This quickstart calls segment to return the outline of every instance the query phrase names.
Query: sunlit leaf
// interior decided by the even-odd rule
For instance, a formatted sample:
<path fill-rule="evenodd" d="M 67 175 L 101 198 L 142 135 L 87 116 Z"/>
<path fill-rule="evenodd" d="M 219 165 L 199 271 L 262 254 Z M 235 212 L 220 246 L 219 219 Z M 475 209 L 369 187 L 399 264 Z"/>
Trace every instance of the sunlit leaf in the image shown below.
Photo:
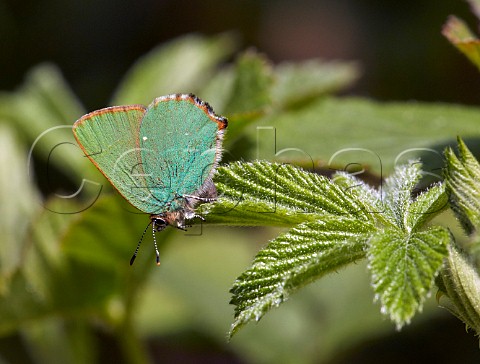
<path fill-rule="evenodd" d="M 380 301 L 382 306 L 382 312 L 389 315 L 399 328 L 410 321 L 416 311 L 421 309 L 424 301 L 433 287 L 434 280 L 442 265 L 443 260 L 447 253 L 447 245 L 451 239 L 448 230 L 442 227 L 436 227 L 426 230 L 409 234 L 403 231 L 397 230 L 382 231 L 374 235 L 370 240 L 370 246 L 368 254 L 374 289 L 377 297 Z"/>
<path fill-rule="evenodd" d="M 441 277 L 441 289 L 445 295 L 440 295 L 440 303 L 448 309 L 471 328 L 475 330 L 477 334 L 480 333 L 480 278 L 476 270 L 465 255 L 455 245 L 450 245 L 448 258 L 444 268 L 444 273 Z"/>
<path fill-rule="evenodd" d="M 215 181 L 223 196 L 209 210 L 208 221 L 218 223 L 237 222 L 242 225 L 269 224 L 283 226 L 297 223 L 299 218 L 303 217 L 303 222 L 273 240 L 258 254 L 250 268 L 238 277 L 232 289 L 232 303 L 236 306 L 231 335 L 250 320 L 259 320 L 270 308 L 279 306 L 295 290 L 337 267 L 363 257 L 367 250 L 372 274 L 375 293 L 382 303 L 382 310 L 400 327 L 409 322 L 412 316 L 421 308 L 433 285 L 447 251 L 446 246 L 451 237 L 447 229 L 438 226 L 422 231 L 424 224 L 445 207 L 446 199 L 442 185 L 436 185 L 416 197 L 412 194 L 421 175 L 421 164 L 415 161 L 405 165 L 400 165 L 385 182 L 381 191 L 373 189 L 354 177 L 343 172 L 335 175 L 333 181 L 288 165 L 269 164 L 265 162 L 247 163 L 235 163 L 221 169 Z M 264 208 L 271 206 L 270 214 L 253 210 L 259 206 Z M 224 215 L 220 214 L 222 208 L 226 209 Z"/>
<path fill-rule="evenodd" d="M 357 216 L 368 221 L 371 217 L 369 213 L 364 211 L 357 201 L 326 177 L 304 171 L 288 164 L 283 165 L 264 162 L 243 163 L 237 162 L 218 169 L 218 173 L 214 178 L 220 197 L 217 203 L 203 206 L 204 211 L 208 212 L 208 221 L 214 223 L 225 223 L 237 225 L 259 225 L 292 226 L 303 221 L 316 219 L 327 214 L 333 214 L 341 216 Z"/>
<path fill-rule="evenodd" d="M 470 234 L 479 229 L 480 225 L 480 164 L 472 154 L 462 140 L 458 139 L 459 159 L 450 147 L 445 153 L 447 165 L 446 172 L 446 185 L 452 210 L 454 211 L 458 219 L 467 233 Z"/>
<path fill-rule="evenodd" d="M 448 196 L 445 192 L 445 184 L 435 184 L 419 195 L 417 197 L 410 205 L 407 217 L 407 225 L 413 230 L 419 228 L 443 210 L 448 207 Z"/>
<path fill-rule="evenodd" d="M 271 66 L 266 58 L 253 52 L 246 52 L 236 62 L 234 71 L 235 77 L 230 94 L 230 97 L 222 111 L 227 116 L 231 118 L 241 118 L 241 114 L 252 114 L 255 116 L 263 111 L 272 102 L 271 97 L 271 89 L 274 80 Z"/>
<path fill-rule="evenodd" d="M 266 312 L 273 307 L 277 307 L 289 297 L 297 289 L 329 272 L 336 270 L 346 264 L 351 263 L 365 256 L 366 240 L 373 229 L 372 225 L 351 217 L 336 217 L 328 216 L 320 220 L 301 224 L 271 241 L 266 247 L 259 252 L 250 268 L 237 278 L 231 290 L 232 296 L 231 303 L 235 305 L 235 320 L 231 328 L 230 335 L 234 334 L 241 326 L 252 320 L 259 321 Z"/>
<path fill-rule="evenodd" d="M 41 211 L 41 199 L 39 193 L 33 184 L 27 169 L 27 156 L 13 132 L 9 126 L 0 124 L 0 144 L 2 148 L 0 155 L 0 203 L 0 235 L 2 239 L 2 247 L 0 251 L 0 292 L 6 289 L 7 282 L 16 269 L 22 264 L 22 258 L 25 249 L 28 244 L 29 222 Z"/>

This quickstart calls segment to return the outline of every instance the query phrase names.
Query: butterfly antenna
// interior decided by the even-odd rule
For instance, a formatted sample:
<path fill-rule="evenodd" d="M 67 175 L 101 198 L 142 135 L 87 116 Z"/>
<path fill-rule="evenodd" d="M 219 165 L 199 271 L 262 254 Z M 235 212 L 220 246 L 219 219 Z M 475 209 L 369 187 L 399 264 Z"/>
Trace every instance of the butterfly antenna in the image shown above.
<path fill-rule="evenodd" d="M 156 256 L 156 263 L 158 267 L 160 264 L 160 258 L 158 249 L 156 239 L 156 235 L 155 233 L 156 229 L 155 225 L 155 221 L 153 218 L 152 222 L 153 220 L 152 232 L 154 244 Z M 147 227 L 148 229 L 148 226 Z"/>
<path fill-rule="evenodd" d="M 134 253 L 130 261 L 130 265 L 134 265 L 133 264 L 137 256 L 137 254 L 139 250 L 141 244 L 143 240 L 145 234 L 150 225 L 151 223 L 152 225 L 152 221 L 150 221 L 148 225 L 146 227 L 142 234 L 140 239 L 138 243 Z"/>

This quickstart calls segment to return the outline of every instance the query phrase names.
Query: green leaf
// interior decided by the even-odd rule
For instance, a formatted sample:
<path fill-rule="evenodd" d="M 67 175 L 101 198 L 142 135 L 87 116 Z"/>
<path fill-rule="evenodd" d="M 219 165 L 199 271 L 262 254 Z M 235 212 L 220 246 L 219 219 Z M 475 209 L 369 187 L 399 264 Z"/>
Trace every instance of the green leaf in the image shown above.
<path fill-rule="evenodd" d="M 236 320 L 232 327 L 231 335 L 250 320 L 259 318 L 272 307 L 278 306 L 289 294 L 324 274 L 364 256 L 364 251 L 369 232 L 374 231 L 374 221 L 371 214 L 346 190 L 325 177 L 303 171 L 290 165 L 272 164 L 260 161 L 252 163 L 242 163 L 238 162 L 219 168 L 217 174 L 214 178 L 220 196 L 216 204 L 204 205 L 208 222 L 247 225 L 269 225 L 286 226 L 299 225 L 275 239 L 257 255 L 252 267 L 238 278 L 232 290 L 233 296 L 232 301 L 236 306 Z"/>
<path fill-rule="evenodd" d="M 59 243 L 60 237 L 68 227 L 73 218 L 71 214 L 52 213 L 49 209 L 60 210 L 60 204 L 72 204 L 72 200 L 59 200 L 45 205 L 45 209 L 36 210 L 35 218 L 29 228 L 29 233 L 25 238 L 25 245 L 22 251 L 22 266 L 16 270 L 6 286 L 2 288 L 0 300 L 0 316 L 3 318 L 0 323 L 0 333 L 6 333 L 52 315 L 58 314 L 58 310 L 64 313 L 68 312 L 72 314 L 82 307 L 82 303 L 89 299 L 91 295 L 78 290 L 77 282 L 67 282 L 70 284 L 62 285 L 69 267 L 61 252 Z M 61 302 L 70 299 L 69 290 L 76 292 L 83 299 L 75 301 L 75 305 L 69 306 L 62 306 Z"/>
<path fill-rule="evenodd" d="M 347 191 L 360 201 L 358 202 L 365 204 L 365 210 L 372 209 L 369 212 L 375 213 L 382 212 L 384 208 L 383 204 L 379 204 L 382 200 L 381 190 L 378 190 L 370 186 L 366 183 L 350 173 L 341 171 L 342 172 L 337 172 L 332 176 L 332 180 L 338 185 L 342 187 L 344 191 Z"/>
<path fill-rule="evenodd" d="M 15 291 L 1 301 L 6 307 L 0 306 L 0 313 L 9 319 L 1 322 L 13 328 L 41 317 L 50 318 L 61 313 L 67 317 L 61 324 L 70 328 L 77 318 L 81 324 L 91 318 L 112 330 L 119 337 L 124 356 L 142 356 L 141 345 L 131 325 L 133 309 L 138 298 L 138 290 L 142 288 L 148 272 L 155 266 L 153 250 L 147 235 L 145 245 L 150 245 L 150 254 L 141 251 L 133 268 L 129 264 L 129 260 L 142 233 L 149 219 L 143 214 L 134 218 L 136 211 L 118 196 L 101 197 L 94 206 L 78 214 L 62 214 L 54 211 L 62 211 L 62 207 L 47 205 L 48 209 L 35 221 L 34 234 L 35 242 L 27 257 L 24 270 L 28 285 L 20 285 L 20 289 L 31 295 L 24 298 Z M 74 328 L 65 332 L 71 336 L 66 343 L 77 343 L 70 349 L 78 360 L 79 355 L 93 355 L 83 350 L 89 345 L 82 347 L 82 340 L 89 340 L 88 333 Z M 39 341 L 31 344 L 38 345 L 38 351 L 52 343 Z M 158 234 L 159 245 L 169 233 Z M 18 308 L 18 312 L 11 312 L 12 303 Z M 38 300 L 42 304 L 31 304 L 31 300 Z M 71 202 L 59 199 L 60 203 Z M 138 360 L 129 359 L 134 362 L 143 362 Z M 23 298 L 17 303 L 18 297 Z"/>
<path fill-rule="evenodd" d="M 412 227 L 409 223 L 412 220 L 409 218 L 411 211 L 411 207 L 413 200 L 413 195 L 414 189 L 421 176 L 421 163 L 418 161 L 410 161 L 408 164 L 399 166 L 396 168 L 394 173 L 386 179 L 383 185 L 383 189 L 385 196 L 386 215 L 390 217 L 395 226 L 405 231 L 411 231 Z M 423 211 L 418 209 L 414 213 L 415 216 L 423 213 Z"/>
<path fill-rule="evenodd" d="M 480 112 L 480 108 L 436 103 L 406 102 L 396 102 L 384 103 L 358 98 L 340 98 L 324 97 L 313 101 L 301 108 L 284 110 L 280 113 L 270 114 L 259 120 L 256 126 L 263 129 L 250 128 L 245 131 L 250 140 L 258 142 L 247 157 L 266 160 L 277 163 L 301 160 L 310 164 L 304 168 L 311 170 L 321 168 L 343 170 L 354 164 L 383 178 L 393 172 L 395 166 L 421 157 L 425 172 L 436 174 L 441 178 L 440 170 L 444 164 L 442 152 L 447 145 L 455 143 L 455 134 L 473 138 L 478 142 Z"/>
<path fill-rule="evenodd" d="M 455 245 L 451 244 L 448 247 L 449 253 L 441 276 L 440 287 L 443 292 L 447 296 L 440 296 L 440 304 L 448 309 L 468 326 L 476 331 L 477 335 L 480 334 L 480 278 L 478 273 L 465 256 L 459 250 Z"/>
<path fill-rule="evenodd" d="M 464 21 L 454 16 L 450 16 L 447 21 L 442 30 L 442 34 L 461 52 L 476 66 L 480 69 L 480 41 L 470 30 Z"/>
<path fill-rule="evenodd" d="M 297 289 L 329 272 L 334 271 L 347 264 L 364 257 L 367 238 L 374 226 L 352 217 L 339 217 L 327 216 L 320 220 L 304 223 L 271 241 L 256 257 L 251 268 L 238 277 L 231 290 L 232 296 L 231 303 L 235 305 L 235 320 L 231 328 L 230 337 L 242 326 L 252 320 L 258 321 L 270 308 L 279 306 L 283 302 Z"/>
<path fill-rule="evenodd" d="M 188 93 L 197 91 L 213 74 L 219 63 L 231 54 L 235 47 L 235 42 L 232 36 L 227 34 L 223 34 L 218 36 L 209 38 L 197 35 L 190 35 L 160 46 L 139 60 L 127 74 L 117 90 L 112 102 L 116 105 L 129 104 L 143 104 L 148 103 L 156 97 L 167 94 L 176 93 Z"/>
<path fill-rule="evenodd" d="M 367 221 L 372 219 L 371 214 L 363 210 L 363 206 L 354 198 L 326 177 L 304 171 L 291 165 L 272 164 L 267 162 L 258 161 L 251 163 L 236 162 L 224 167 L 219 167 L 214 180 L 220 197 L 216 203 L 202 206 L 204 212 L 208 213 L 208 222 L 237 225 L 259 225 L 292 226 L 304 221 L 313 220 L 331 213 L 340 216 L 354 216 Z"/>
<path fill-rule="evenodd" d="M 413 201 L 413 188 L 421 173 L 419 162 L 411 162 L 410 166 L 398 166 L 394 173 L 377 191 L 348 173 L 341 172 L 334 175 L 333 179 L 337 185 L 342 186 L 357 198 L 359 202 L 364 204 L 364 210 L 373 213 L 378 224 L 385 227 L 398 227 L 404 224 L 409 229 L 413 231 L 420 229 L 422 226 L 448 206 L 448 198 L 445 192 L 445 184 L 436 183 L 420 193 Z M 398 209 L 391 209 L 394 205 L 398 205 Z M 407 219 L 403 221 L 402 215 Z"/>
<path fill-rule="evenodd" d="M 229 118 L 229 127 L 227 141 L 230 145 L 243 135 L 242 131 L 260 117 L 272 113 L 277 109 L 301 104 L 310 101 L 314 98 L 337 90 L 346 86 L 354 81 L 358 74 L 357 67 L 352 63 L 330 62 L 323 62 L 316 59 L 310 60 L 300 64 L 286 63 L 273 67 L 265 57 L 252 51 L 247 51 L 238 57 L 234 65 L 218 72 L 212 77 L 204 88 L 199 91 L 199 95 L 209 102 L 214 108 L 217 113 L 225 115 Z"/>
<path fill-rule="evenodd" d="M 282 63 L 275 67 L 275 75 L 276 81 L 272 93 L 275 104 L 285 107 L 297 105 L 323 95 L 336 92 L 349 86 L 358 78 L 360 73 L 358 65 L 352 62 L 324 61 L 317 59 L 314 59 L 296 63 L 288 62 Z"/>
<path fill-rule="evenodd" d="M 333 181 L 345 191 L 352 195 L 362 207 L 362 210 L 372 215 L 378 224 L 385 226 L 391 225 L 392 223 L 385 214 L 384 198 L 382 195 L 382 191 L 374 188 L 350 174 L 345 172 L 337 172 L 332 178 Z"/>
<path fill-rule="evenodd" d="M 479 229 L 480 225 L 480 165 L 461 139 L 458 139 L 459 159 L 450 147 L 445 152 L 446 161 L 447 165 L 445 178 L 446 190 L 449 196 L 450 205 L 460 223 L 468 234 L 472 234 Z"/>
<path fill-rule="evenodd" d="M 383 219 L 378 221 L 384 226 L 371 238 L 368 255 L 374 290 L 382 305 L 382 312 L 389 315 L 399 328 L 408 323 L 417 310 L 421 309 L 423 303 L 430 291 L 435 278 L 441 266 L 443 258 L 446 254 L 446 245 L 450 238 L 449 231 L 441 227 L 436 227 L 420 232 L 426 222 L 445 208 L 447 200 L 443 185 L 438 184 L 421 193 L 414 200 L 415 187 L 421 176 L 421 164 L 417 161 L 412 161 L 407 164 L 398 166 L 392 175 L 388 177 L 383 185 L 383 194 L 385 210 Z"/>
<path fill-rule="evenodd" d="M 267 59 L 251 51 L 248 51 L 241 55 L 237 61 L 234 70 L 235 78 L 231 89 L 230 96 L 222 111 L 227 117 L 234 120 L 239 119 L 257 117 L 271 104 L 271 89 L 274 81 L 272 69 Z"/>
<path fill-rule="evenodd" d="M 29 177 L 27 169 L 27 155 L 22 149 L 12 129 L 6 125 L 0 124 L 0 144 L 2 148 L 0 155 L 0 206 L 0 235 L 2 239 L 2 247 L 0 251 L 0 292 L 4 289 L 12 275 L 22 264 L 24 250 L 28 244 L 29 222 L 41 211 L 41 197 Z"/>
<path fill-rule="evenodd" d="M 224 69 L 211 78 L 209 83 L 199 92 L 199 96 L 207 100 L 217 113 L 226 116 L 229 121 L 226 142 L 227 148 L 234 154 L 238 153 L 242 154 L 249 144 L 242 143 L 244 131 L 251 123 L 270 111 L 271 99 L 271 90 L 274 79 L 271 65 L 265 57 L 251 51 L 247 51 L 240 55 L 233 66 Z"/>
<path fill-rule="evenodd" d="M 3 318 L 0 324 L 0 332 L 5 333 L 42 318 L 54 316 L 60 312 L 65 315 L 75 317 L 88 317 L 92 315 L 109 323 L 119 323 L 131 314 L 131 308 L 137 296 L 136 291 L 142 287 L 148 271 L 156 266 L 150 235 L 146 237 L 143 247 L 134 266 L 129 266 L 129 260 L 148 221 L 148 217 L 142 216 L 134 218 L 121 198 L 114 196 L 102 198 L 91 208 L 79 214 L 61 214 L 62 205 L 71 204 L 71 200 L 54 200 L 45 206 L 48 208 L 37 214 L 28 242 L 28 249 L 24 250 L 24 264 L 21 270 L 16 270 L 6 286 L 0 292 L 0 314 Z M 157 236 L 159 246 L 168 235 L 169 230 Z"/>
<path fill-rule="evenodd" d="M 67 176 L 73 176 L 83 178 L 90 162 L 80 156 L 81 151 L 77 146 L 72 134 L 71 127 L 74 121 L 84 113 L 84 109 L 66 83 L 57 67 L 49 64 L 43 64 L 34 68 L 27 74 L 26 81 L 17 92 L 0 94 L 0 122 L 14 125 L 16 129 L 24 139 L 29 149 L 28 167 L 32 168 L 32 155 L 40 158 L 47 163 L 54 165 Z"/>
<path fill-rule="evenodd" d="M 407 216 L 407 226 L 409 226 L 412 231 L 418 230 L 430 220 L 446 208 L 448 207 L 448 196 L 445 192 L 445 184 L 441 183 L 430 186 L 426 191 L 423 191 L 410 205 Z"/>
<path fill-rule="evenodd" d="M 426 222 L 441 211 L 447 204 L 443 185 L 437 184 L 414 198 L 412 193 L 421 175 L 421 164 L 416 161 L 397 167 L 393 175 L 385 181 L 383 190 L 377 191 L 345 172 L 337 173 L 332 181 L 324 177 L 303 171 L 290 165 L 270 164 L 266 162 L 244 163 L 234 163 L 220 169 L 215 181 L 221 196 L 216 204 L 209 205 L 208 222 L 247 225 L 267 224 L 283 226 L 291 226 L 304 218 L 301 224 L 270 242 L 268 246 L 259 252 L 251 268 L 238 278 L 232 290 L 236 317 L 231 334 L 252 319 L 258 320 L 271 308 L 279 305 L 293 291 L 331 270 L 326 261 L 319 261 L 316 253 L 320 253 L 335 267 L 351 262 L 349 255 L 341 249 L 350 244 L 367 249 L 375 292 L 382 302 L 382 311 L 389 314 L 398 327 L 408 322 L 427 297 L 442 263 L 450 237 L 448 230 L 438 226 L 419 232 Z"/>
<path fill-rule="evenodd" d="M 64 236 L 63 249 L 66 254 L 80 263 L 90 266 L 97 266 L 115 270 L 119 274 L 124 274 L 132 270 L 129 262 L 138 241 L 150 220 L 147 214 L 140 212 L 129 204 L 116 194 L 100 197 L 93 206 L 80 214 Z M 150 266 L 154 261 L 153 248 L 151 244 L 151 231 L 145 238 L 146 242 L 138 256 L 139 262 L 133 266 L 135 268 L 144 264 Z M 170 228 L 157 236 L 159 243 L 169 235 Z"/>
<path fill-rule="evenodd" d="M 424 231 L 416 232 L 410 234 L 400 230 L 389 230 L 378 232 L 371 238 L 368 252 L 369 266 L 372 273 L 372 283 L 376 294 L 376 298 L 380 300 L 382 307 L 381 311 L 389 316 L 400 329 L 405 323 L 409 323 L 416 311 L 420 310 L 433 285 L 435 277 L 440 270 L 443 260 L 447 253 L 447 245 L 450 240 L 450 235 L 448 230 L 442 227 L 434 227 Z"/>
<path fill-rule="evenodd" d="M 77 201 L 70 199 L 52 199 L 44 203 L 44 208 L 38 212 L 35 219 L 30 222 L 31 226 L 31 233 L 28 240 L 29 248 L 25 253 L 25 258 L 21 273 L 27 281 L 31 291 L 36 296 L 41 297 L 45 304 L 50 310 L 53 307 L 58 307 L 54 297 L 56 295 L 61 296 L 64 288 L 56 287 L 57 279 L 61 276 L 65 274 L 67 262 L 61 248 L 61 239 L 69 228 L 72 222 L 75 218 L 75 214 L 63 213 L 61 211 L 69 211 L 78 208 Z M 25 311 L 28 317 L 28 310 Z"/>

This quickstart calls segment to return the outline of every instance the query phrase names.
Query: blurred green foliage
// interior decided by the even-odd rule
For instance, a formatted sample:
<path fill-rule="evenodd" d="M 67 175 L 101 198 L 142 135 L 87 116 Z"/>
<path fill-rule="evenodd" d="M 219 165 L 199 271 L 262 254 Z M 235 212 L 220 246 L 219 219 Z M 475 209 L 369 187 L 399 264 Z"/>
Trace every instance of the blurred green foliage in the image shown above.
<path fill-rule="evenodd" d="M 0 142 L 2 146 L 0 184 L 2 250 L 0 257 L 0 360 L 14 363 L 75 363 L 100 362 L 105 358 L 134 363 L 174 359 L 176 343 L 162 353 L 155 352 L 156 344 L 180 341 L 190 351 L 200 350 L 192 342 L 208 343 L 224 361 L 309 363 L 329 360 L 337 353 L 364 340 L 393 330 L 390 324 L 381 320 L 377 307 L 372 304 L 368 277 L 362 264 L 349 268 L 300 293 L 297 298 L 264 319 L 259 325 L 248 327 L 227 344 L 226 334 L 233 317 L 228 292 L 234 279 L 247 267 L 261 244 L 277 234 L 278 230 L 227 228 L 196 226 L 184 233 L 170 229 L 157 236 L 162 262 L 160 269 L 155 267 L 151 239 L 147 237 L 133 268 L 127 264 L 149 217 L 137 212 L 118 196 L 75 144 L 71 131 L 72 123 L 86 112 L 53 64 L 42 64 L 27 74 L 24 84 L 14 92 L 0 94 Z M 302 63 L 273 65 L 263 56 L 251 51 L 243 53 L 232 64 L 224 62 L 236 51 L 235 39 L 226 33 L 215 37 L 189 36 L 161 46 L 139 60 L 118 87 L 111 104 L 149 103 L 156 96 L 177 92 L 192 92 L 210 103 L 218 114 L 228 117 L 230 122 L 225 144 L 225 160 L 258 158 L 294 162 L 312 170 L 344 169 L 353 156 L 347 148 L 363 148 L 364 154 L 355 153 L 354 163 L 370 166 L 368 171 L 380 178 L 398 162 L 427 154 L 427 170 L 435 171 L 441 158 L 437 153 L 446 145 L 454 143 L 456 134 L 477 139 L 480 109 L 443 104 L 399 103 L 380 104 L 366 99 L 332 97 L 333 93 L 351 85 L 360 75 L 356 64 L 313 60 Z M 425 317 L 438 314 L 427 309 L 434 302 L 427 302 Z"/>

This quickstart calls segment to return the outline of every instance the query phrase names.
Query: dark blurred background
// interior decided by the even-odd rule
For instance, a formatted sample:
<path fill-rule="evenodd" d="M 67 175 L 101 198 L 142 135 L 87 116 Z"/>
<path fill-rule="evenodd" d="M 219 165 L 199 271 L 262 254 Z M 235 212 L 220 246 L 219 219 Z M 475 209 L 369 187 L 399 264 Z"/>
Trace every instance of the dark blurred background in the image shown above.
<path fill-rule="evenodd" d="M 135 60 L 156 45 L 183 34 L 193 32 L 212 34 L 227 31 L 236 32 L 243 47 L 255 47 L 275 62 L 319 57 L 329 59 L 357 60 L 363 65 L 363 78 L 350 93 L 382 100 L 418 100 L 478 104 L 480 83 L 477 70 L 442 37 L 440 30 L 448 15 L 454 14 L 464 19 L 476 30 L 477 23 L 466 2 L 455 0 L 434 0 L 391 2 L 379 0 L 300 0 L 296 1 L 218 0 L 189 1 L 179 0 L 127 0 L 123 1 L 55 0 L 0 0 L 0 89 L 11 90 L 21 83 L 26 71 L 36 64 L 47 61 L 57 64 L 74 90 L 89 110 L 105 106 L 119 81 Z"/>

